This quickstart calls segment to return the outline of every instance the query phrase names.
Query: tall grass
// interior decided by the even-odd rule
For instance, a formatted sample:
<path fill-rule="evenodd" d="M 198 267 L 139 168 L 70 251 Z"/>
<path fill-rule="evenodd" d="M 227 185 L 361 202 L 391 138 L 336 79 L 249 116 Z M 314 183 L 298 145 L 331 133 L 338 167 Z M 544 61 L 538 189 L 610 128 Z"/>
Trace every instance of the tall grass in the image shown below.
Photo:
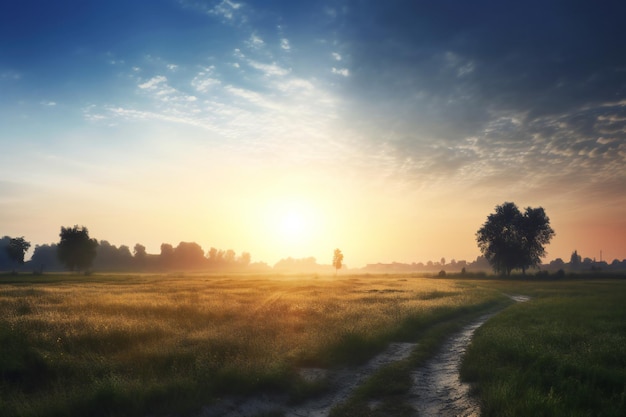
<path fill-rule="evenodd" d="M 462 368 L 462 377 L 477 383 L 484 416 L 626 416 L 626 281 L 608 281 L 497 284 L 502 288 L 526 291 L 536 296 L 530 302 L 515 306 L 495 317 L 478 330 L 468 350 Z"/>
<path fill-rule="evenodd" d="M 310 277 L 200 276 L 184 277 L 150 276 L 98 276 L 80 279 L 73 276 L 19 277 L 25 281 L 0 282 L 0 415 L 23 416 L 48 416 L 81 415 L 124 416 L 189 412 L 223 394 L 248 394 L 260 391 L 277 390 L 294 393 L 303 387 L 296 370 L 299 366 L 336 366 L 362 362 L 382 349 L 388 341 L 415 338 L 414 330 L 489 303 L 500 296 L 497 291 L 453 281 L 411 277 L 348 277 L 339 279 Z"/>

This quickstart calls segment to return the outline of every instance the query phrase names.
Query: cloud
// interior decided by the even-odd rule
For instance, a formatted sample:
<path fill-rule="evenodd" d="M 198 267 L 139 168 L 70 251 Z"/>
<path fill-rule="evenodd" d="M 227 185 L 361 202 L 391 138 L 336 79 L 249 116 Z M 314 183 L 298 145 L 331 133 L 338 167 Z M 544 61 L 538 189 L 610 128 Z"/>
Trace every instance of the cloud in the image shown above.
<path fill-rule="evenodd" d="M 244 69 L 252 68 L 256 71 L 247 71 L 244 78 L 233 77 L 227 67 L 224 72 L 219 70 L 219 64 L 203 67 L 193 75 L 180 71 L 173 80 L 160 74 L 137 81 L 137 92 L 148 100 L 140 104 L 130 105 L 90 106 L 84 110 L 84 117 L 91 122 L 109 124 L 127 121 L 162 122 L 197 127 L 207 131 L 206 140 L 215 141 L 232 150 L 251 155 L 261 153 L 266 157 L 278 157 L 287 153 L 291 156 L 284 160 L 293 163 L 297 161 L 316 159 L 322 161 L 328 156 L 324 150 L 337 140 L 328 132 L 337 119 L 338 98 L 316 79 L 299 77 L 276 62 L 268 63 L 247 58 L 239 51 L 235 51 Z"/>
<path fill-rule="evenodd" d="M 343 60 L 342 59 L 342 57 L 339 53 L 335 52 L 332 52 L 332 54 L 331 54 L 334 60 L 339 61 Z"/>
<path fill-rule="evenodd" d="M 337 68 L 333 67 L 332 69 L 332 73 L 346 77 L 347 77 L 350 75 L 350 71 L 348 69 L 344 68 Z"/>
<path fill-rule="evenodd" d="M 252 67 L 262 72 L 266 76 L 284 76 L 289 74 L 290 70 L 283 68 L 279 66 L 275 63 L 270 64 L 266 64 L 253 60 L 248 60 L 248 64 Z"/>
<path fill-rule="evenodd" d="M 291 49 L 290 43 L 288 39 L 284 38 L 282 38 L 280 42 L 280 45 L 283 50 L 288 51 Z"/>
<path fill-rule="evenodd" d="M 616 16 L 626 12 L 626 6 L 613 3 L 605 8 L 579 4 L 573 10 L 558 2 L 548 5 L 536 2 L 510 7 L 487 1 L 460 3 L 453 11 L 443 5 L 400 0 L 396 2 L 374 2 L 348 9 L 344 27 L 338 29 L 337 39 L 341 45 L 349 45 L 350 66 L 360 71 L 350 73 L 351 121 L 360 125 L 364 131 L 363 140 L 376 148 L 385 137 L 387 158 L 392 155 L 399 166 L 411 166 L 412 180 L 419 182 L 433 170 L 447 180 L 494 180 L 505 175 L 512 176 L 531 188 L 538 177 L 561 184 L 570 176 L 588 184 L 591 178 L 626 178 L 615 168 L 624 162 L 620 152 L 624 143 L 626 110 L 626 55 L 616 39 L 624 37 L 625 29 Z M 331 73 L 340 74 L 338 65 Z"/>
<path fill-rule="evenodd" d="M 251 34 L 246 44 L 249 48 L 254 49 L 258 49 L 262 48 L 265 44 L 265 42 L 257 35 L 253 33 L 254 34 Z"/>
<path fill-rule="evenodd" d="M 214 86 L 221 84 L 221 81 L 214 76 L 215 66 L 211 66 L 202 69 L 191 81 L 191 85 L 199 92 L 205 93 Z"/>
<path fill-rule="evenodd" d="M 54 101 L 41 101 L 40 104 L 47 107 L 53 107 L 57 105 L 58 104 Z"/>
<path fill-rule="evenodd" d="M 143 83 L 137 86 L 141 89 L 148 90 L 153 90 L 157 89 L 161 85 L 163 85 L 167 83 L 167 78 L 164 76 L 156 76 Z"/>
<path fill-rule="evenodd" d="M 244 12 L 245 6 L 244 2 L 238 2 L 230 0 L 214 0 L 210 1 L 200 0 L 178 0 L 181 5 L 186 8 L 198 11 L 205 14 L 219 18 L 223 23 L 230 24 L 239 24 L 243 23 L 248 19 Z"/>
<path fill-rule="evenodd" d="M 223 0 L 216 5 L 211 9 L 210 8 L 210 13 L 223 17 L 228 20 L 233 20 L 235 17 L 235 13 L 241 9 L 242 4 L 229 0 Z"/>

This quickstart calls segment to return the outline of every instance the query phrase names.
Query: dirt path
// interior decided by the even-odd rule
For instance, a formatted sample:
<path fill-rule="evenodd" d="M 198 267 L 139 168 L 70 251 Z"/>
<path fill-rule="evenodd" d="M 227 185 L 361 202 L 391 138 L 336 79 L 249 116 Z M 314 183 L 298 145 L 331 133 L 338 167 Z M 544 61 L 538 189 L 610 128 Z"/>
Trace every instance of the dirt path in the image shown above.
<path fill-rule="evenodd" d="M 476 399 L 470 395 L 470 385 L 461 381 L 459 372 L 462 359 L 475 331 L 497 313 L 492 313 L 483 316 L 465 327 L 458 333 L 444 344 L 439 353 L 422 367 L 412 373 L 413 386 L 410 393 L 410 403 L 420 416 L 465 417 L 480 417 L 480 406 Z M 521 295 L 506 295 L 516 302 L 528 302 L 529 297 Z"/>
<path fill-rule="evenodd" d="M 266 396 L 257 398 L 237 399 L 231 399 L 223 401 L 216 405 L 204 407 L 199 417 L 246 417 L 273 412 L 281 413 L 286 417 L 323 417 L 328 415 L 332 407 L 348 399 L 354 390 L 371 375 L 383 366 L 407 358 L 415 347 L 416 343 L 391 343 L 386 350 L 372 359 L 366 364 L 357 368 L 343 369 L 335 371 L 313 368 L 302 369 L 300 372 L 303 378 L 310 380 L 317 380 L 328 379 L 333 390 L 330 394 L 308 401 L 301 405 L 291 406 L 286 404 L 288 398 L 280 396 Z"/>
<path fill-rule="evenodd" d="M 356 388 L 380 368 L 391 363 L 408 358 L 416 343 L 391 343 L 386 350 L 361 367 L 334 371 L 319 369 L 304 369 L 300 371 L 303 378 L 310 380 L 328 380 L 333 388 L 329 394 L 295 406 L 288 405 L 286 396 L 265 396 L 253 398 L 232 398 L 221 401 L 217 404 L 204 407 L 198 417 L 247 417 L 270 413 L 282 414 L 286 417 L 327 417 L 333 407 L 347 400 Z M 443 345 L 439 353 L 423 366 L 412 373 L 413 386 L 409 394 L 409 404 L 422 416 L 449 416 L 478 417 L 480 413 L 479 403 L 469 395 L 469 385 L 460 381 L 459 368 L 464 353 L 475 331 L 496 313 L 492 313 L 483 316 L 466 326 Z M 508 295 L 512 299 L 518 302 L 528 301 L 529 297 Z"/>
<path fill-rule="evenodd" d="M 410 403 L 420 416 L 465 417 L 478 417 L 480 413 L 480 407 L 477 401 L 469 395 L 470 388 L 469 384 L 461 382 L 459 374 L 460 364 L 474 331 L 495 314 L 490 314 L 481 317 L 469 325 L 465 326 L 462 331 L 446 342 L 439 353 L 422 367 L 411 374 L 413 386 L 410 392 Z"/>

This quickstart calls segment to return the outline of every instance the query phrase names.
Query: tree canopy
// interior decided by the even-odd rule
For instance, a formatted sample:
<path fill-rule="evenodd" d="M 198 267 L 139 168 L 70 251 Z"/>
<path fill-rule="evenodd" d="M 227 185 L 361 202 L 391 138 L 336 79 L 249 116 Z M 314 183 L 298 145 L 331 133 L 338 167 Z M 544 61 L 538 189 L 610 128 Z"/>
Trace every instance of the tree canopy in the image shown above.
<path fill-rule="evenodd" d="M 550 221 L 542 207 L 535 208 L 527 207 L 523 214 L 514 203 L 506 202 L 495 208 L 495 213 L 490 214 L 486 221 L 476 234 L 479 248 L 496 273 L 509 275 L 513 269 L 521 269 L 523 274 L 530 267 L 537 267 L 545 253 L 544 245 L 548 244 L 555 234 L 554 230 L 550 226 Z"/>
<path fill-rule="evenodd" d="M 80 270 L 86 270 L 90 268 L 97 254 L 98 241 L 89 237 L 88 229 L 83 226 L 80 227 L 76 225 L 72 227 L 61 227 L 60 237 L 60 241 L 57 247 L 57 255 L 60 261 L 71 271 Z"/>
<path fill-rule="evenodd" d="M 20 265 L 24 264 L 24 260 L 25 254 L 31 246 L 30 242 L 28 242 L 22 237 L 18 237 L 16 238 L 11 238 L 8 244 L 5 249 L 10 260 Z"/>
<path fill-rule="evenodd" d="M 335 249 L 334 251 L 333 262 L 332 264 L 335 269 L 335 273 L 340 269 L 342 268 L 344 255 L 342 253 L 340 249 Z"/>

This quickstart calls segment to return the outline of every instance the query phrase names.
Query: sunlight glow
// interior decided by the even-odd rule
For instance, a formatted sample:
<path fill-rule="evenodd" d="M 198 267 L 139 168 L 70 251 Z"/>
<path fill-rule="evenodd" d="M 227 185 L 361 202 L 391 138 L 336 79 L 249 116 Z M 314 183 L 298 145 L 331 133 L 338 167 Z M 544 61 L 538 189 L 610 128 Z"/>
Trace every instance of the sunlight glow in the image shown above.
<path fill-rule="evenodd" d="M 304 198 L 296 197 L 278 197 L 267 202 L 263 215 L 265 232 L 267 240 L 267 245 L 283 257 L 305 257 L 315 253 L 316 246 L 320 246 L 320 229 L 323 229 L 322 213 L 313 203 Z"/>
<path fill-rule="evenodd" d="M 306 234 L 308 228 L 306 220 L 301 213 L 294 211 L 287 213 L 282 220 L 280 227 L 281 234 L 285 237 L 289 239 L 293 239 L 301 237 Z"/>

